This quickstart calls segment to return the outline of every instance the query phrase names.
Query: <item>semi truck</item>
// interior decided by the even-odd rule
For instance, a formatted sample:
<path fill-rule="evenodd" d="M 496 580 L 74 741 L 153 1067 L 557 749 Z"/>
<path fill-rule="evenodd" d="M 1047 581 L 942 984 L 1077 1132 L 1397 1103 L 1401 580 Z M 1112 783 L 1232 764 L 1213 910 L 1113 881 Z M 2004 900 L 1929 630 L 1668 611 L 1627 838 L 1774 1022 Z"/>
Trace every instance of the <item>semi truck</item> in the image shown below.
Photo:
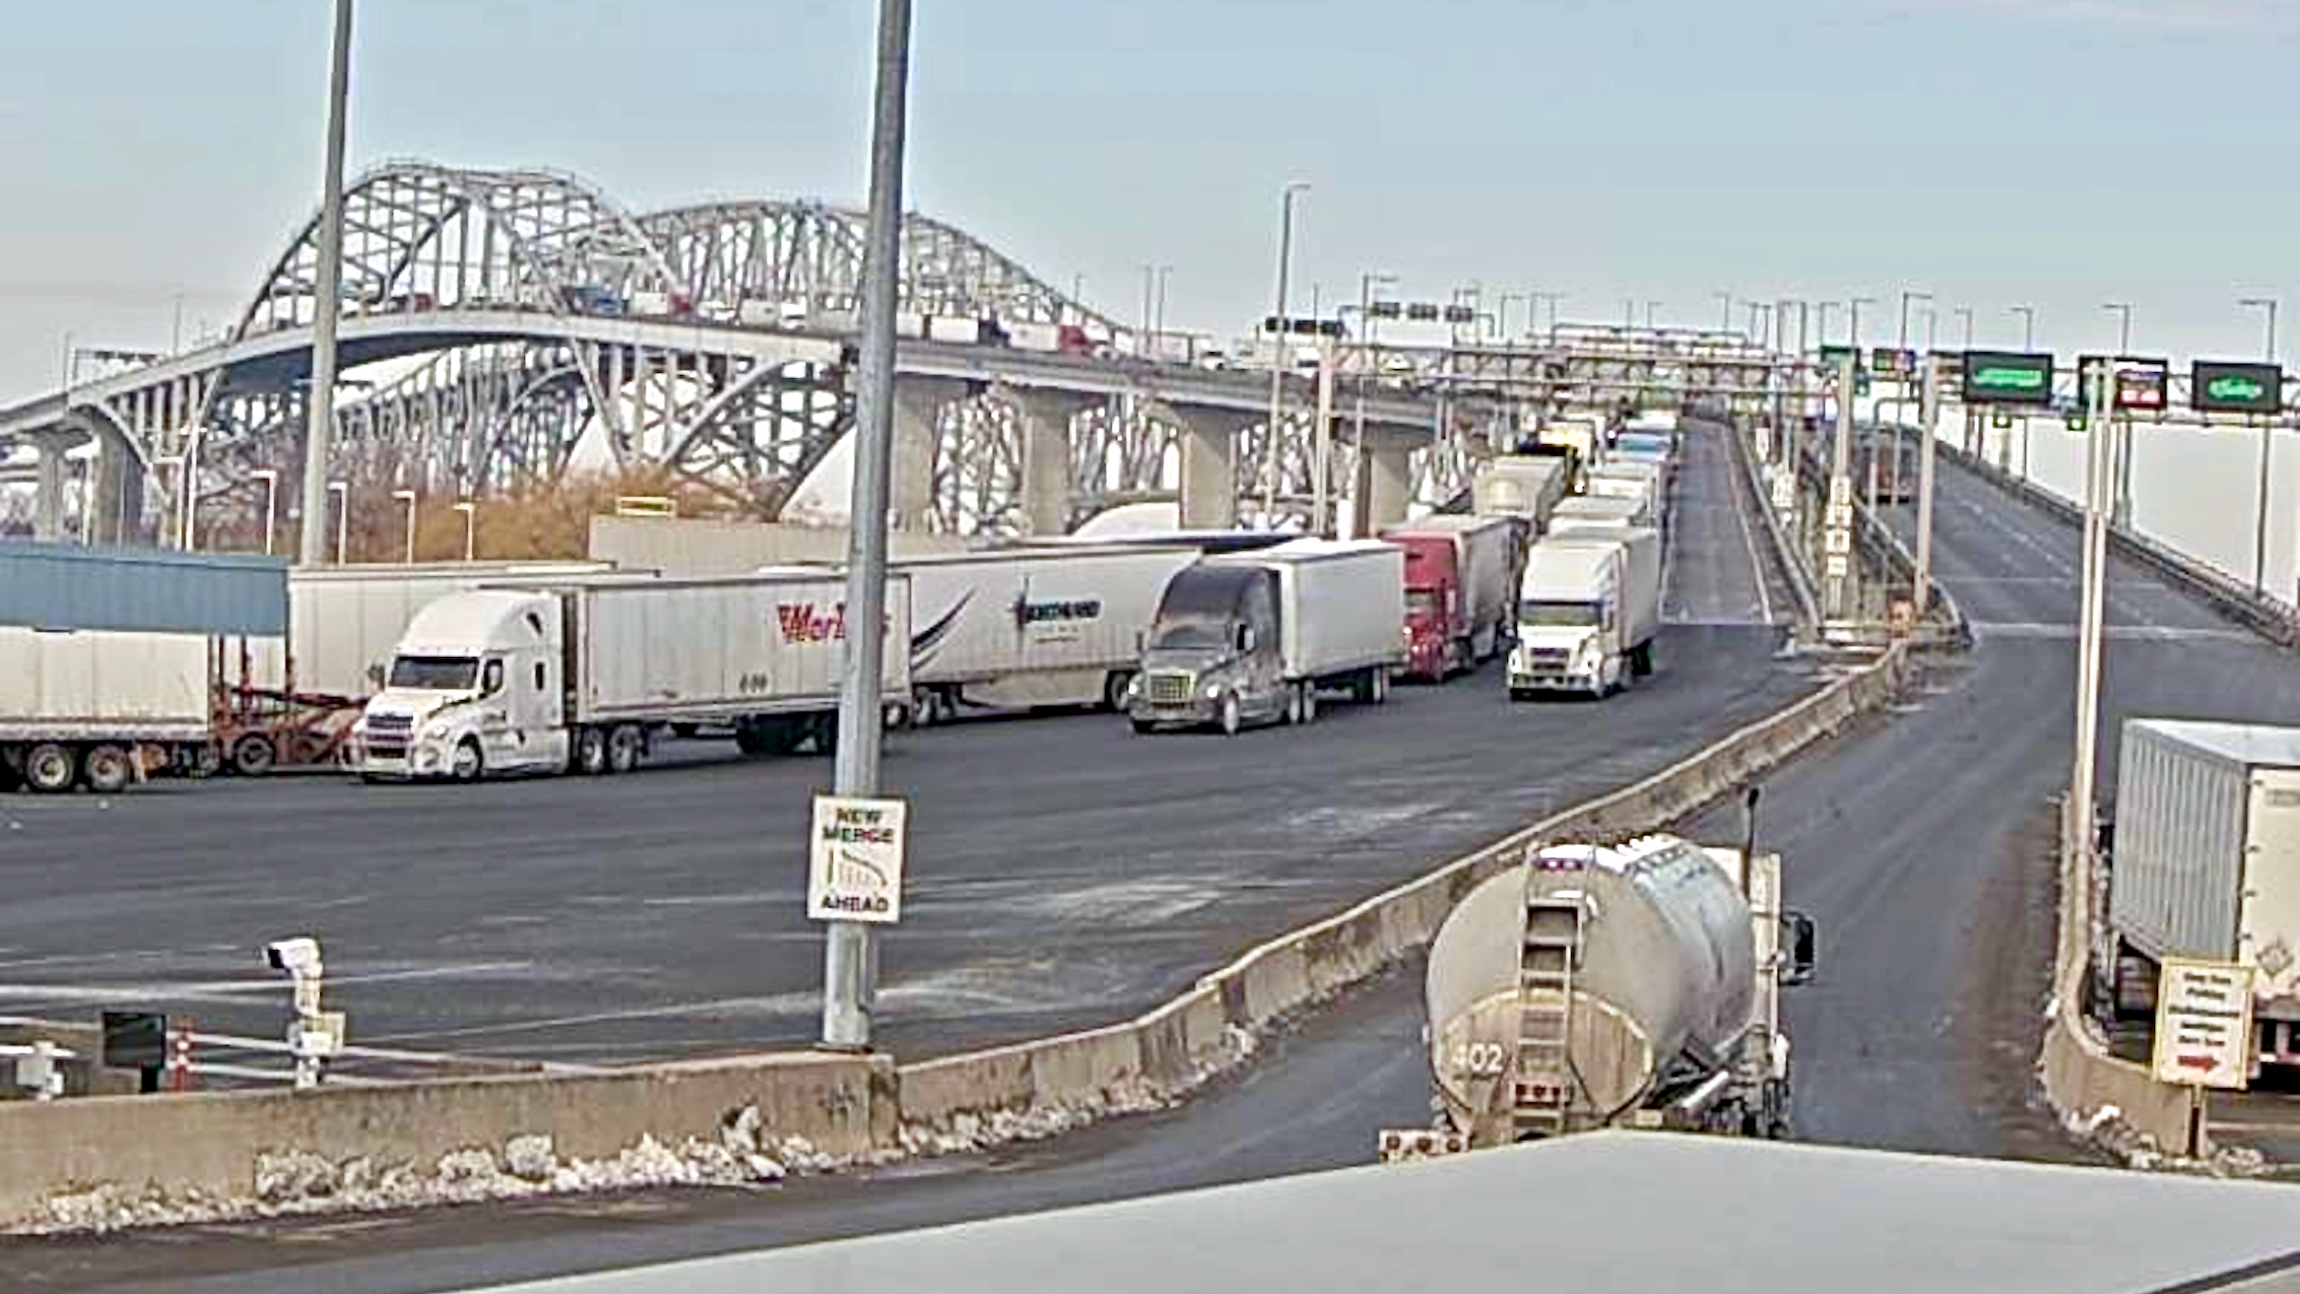
<path fill-rule="evenodd" d="M 1426 974 L 1424 1043 L 1438 1112 L 1433 1129 L 1384 1130 L 1379 1151 L 1385 1161 L 1467 1151 L 1605 1128 L 1659 1128 L 1784 1139 L 1792 1133 L 1791 1045 L 1781 1017 L 1781 991 L 1812 978 L 1816 943 L 1812 920 L 1784 908 L 1779 854 L 1698 845 L 1674 836 L 1654 834 L 1619 845 L 1568 843 L 1534 847 L 1520 862 L 1471 889 L 1447 917 L 1430 949 Z"/>
<path fill-rule="evenodd" d="M 746 754 L 786 753 L 808 744 L 827 754 L 834 741 L 848 627 L 842 579 L 809 570 L 715 579 L 600 578 L 568 583 L 490 586 L 441 597 L 416 614 L 394 652 L 383 690 L 367 703 L 357 734 L 364 778 L 471 781 L 494 773 L 624 773 L 638 767 L 666 728 L 706 725 L 727 731 Z M 896 712 L 910 694 L 910 602 L 908 577 L 890 573 L 887 586 L 882 701 Z"/>
<path fill-rule="evenodd" d="M 2300 728 L 2139 717 L 2123 725 L 2109 858 L 2107 955 L 2094 960 L 2112 981 L 2102 986 L 2119 1015 L 2153 1015 L 2161 962 L 2171 956 L 2249 966 L 2253 985 L 2254 1068 L 2300 1066 L 2300 732 Z"/>
<path fill-rule="evenodd" d="M 1516 621 L 1514 598 L 1521 581 L 1532 523 L 1518 515 L 1437 515 L 1385 528 L 1379 537 L 1404 549 L 1406 675 L 1437 683 L 1484 662 L 1511 640 Z"/>
<path fill-rule="evenodd" d="M 1255 723 L 1311 723 L 1316 717 L 1322 689 L 1344 688 L 1361 704 L 1386 702 L 1392 670 L 1403 664 L 1404 550 L 1379 540 L 1331 541 L 1299 538 L 1270 548 L 1204 557 L 1177 573 L 1168 585 L 1151 628 L 1138 674 L 1125 699 L 1135 732 L 1208 725 L 1229 736 Z"/>
<path fill-rule="evenodd" d="M 100 794 L 115 794 L 149 774 L 165 770 L 186 774 L 205 773 L 215 764 L 211 681 L 217 672 L 218 641 L 207 634 L 95 630 L 59 630 L 0 626 L 0 789 L 18 786 L 42 794 L 64 793 L 78 786 Z"/>
<path fill-rule="evenodd" d="M 1659 464 L 1635 459 L 1611 459 L 1586 475 L 1586 493 L 1603 498 L 1624 498 L 1642 500 L 1646 506 L 1649 523 L 1656 528 L 1665 528 L 1668 499 L 1667 473 Z"/>
<path fill-rule="evenodd" d="M 1551 514 L 1550 533 L 1559 534 L 1571 529 L 1623 530 L 1633 528 L 1651 528 L 1653 521 L 1648 499 L 1577 495 L 1563 500 Z"/>
<path fill-rule="evenodd" d="M 1172 545 L 1056 545 L 901 558 L 891 568 L 909 576 L 915 629 L 911 643 L 912 715 L 923 724 L 941 723 L 970 711 L 1092 704 L 1120 710 L 1139 663 L 1143 643 L 1170 579 L 1201 556 L 1195 547 Z"/>
<path fill-rule="evenodd" d="M 1661 594 L 1661 540 L 1655 531 L 1637 528 L 1607 535 L 1578 529 L 1546 538 L 1532 548 L 1521 585 L 1516 642 L 1509 660 L 1508 684 L 1512 700 L 1523 700 L 1543 691 L 1577 691 L 1604 698 L 1654 670 L 1653 641 L 1658 631 Z"/>
<path fill-rule="evenodd" d="M 1471 509 L 1474 514 L 1486 516 L 1511 516 L 1523 518 L 1533 536 L 1545 532 L 1553 509 L 1566 493 L 1572 460 L 1556 455 L 1502 455 L 1480 464 L 1472 478 Z"/>

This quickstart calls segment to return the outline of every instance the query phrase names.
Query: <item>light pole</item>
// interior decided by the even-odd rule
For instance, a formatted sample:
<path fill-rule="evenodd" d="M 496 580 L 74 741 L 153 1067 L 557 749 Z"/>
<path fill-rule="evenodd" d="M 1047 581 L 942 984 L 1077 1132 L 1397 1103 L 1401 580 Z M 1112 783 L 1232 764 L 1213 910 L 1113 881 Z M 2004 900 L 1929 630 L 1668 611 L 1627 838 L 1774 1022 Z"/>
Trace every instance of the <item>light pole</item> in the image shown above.
<path fill-rule="evenodd" d="M 1150 353 L 1153 324 L 1153 303 L 1156 266 L 1150 263 L 1143 263 L 1138 266 L 1142 274 L 1141 328 L 1139 332 L 1136 353 L 1138 358 L 1147 358 Z"/>
<path fill-rule="evenodd" d="M 1645 328 L 1650 331 L 1656 330 L 1657 311 L 1661 301 L 1648 300 L 1644 304 Z"/>
<path fill-rule="evenodd" d="M 2112 525 L 2130 527 L 2132 508 L 2130 488 L 2134 429 L 2128 418 L 2117 418 L 2111 406 L 2107 421 L 2097 425 L 2104 427 L 2111 442 L 2110 478 L 2112 505 Z M 2120 319 L 2117 357 L 2129 355 L 2132 307 L 2128 302 L 2103 303 L 2103 309 L 2118 314 Z"/>
<path fill-rule="evenodd" d="M 1546 302 L 1549 308 L 1550 323 L 1548 331 L 1553 340 L 1556 329 L 1558 305 L 1568 294 L 1561 292 L 1536 290 L 1530 294 L 1537 303 Z"/>
<path fill-rule="evenodd" d="M 462 515 L 464 523 L 464 535 L 463 560 L 467 563 L 475 561 L 475 524 L 476 502 L 472 500 L 461 500 L 452 505 L 454 510 Z"/>
<path fill-rule="evenodd" d="M 2036 311 L 2033 306 L 2024 304 L 2010 307 L 2009 312 L 2023 319 L 2023 352 L 2034 352 L 2034 324 Z"/>
<path fill-rule="evenodd" d="M 1921 301 L 1931 304 L 1933 300 L 1932 293 L 1904 290 L 1899 293 L 1899 324 L 1896 339 L 1896 346 L 1899 351 L 1906 352 L 1909 348 L 1909 309 L 1912 302 Z"/>
<path fill-rule="evenodd" d="M 856 455 L 852 486 L 845 605 L 850 626 L 835 747 L 834 794 L 843 798 L 877 796 L 883 719 L 887 536 L 895 387 L 895 315 L 900 268 L 903 171 L 911 16 L 911 0 L 880 0 L 854 429 Z M 877 972 L 875 927 L 862 921 L 832 920 L 826 932 L 822 1046 L 830 1050 L 863 1051 L 871 1046 Z"/>
<path fill-rule="evenodd" d="M 2071 829 L 2080 857 L 2088 868 L 2094 863 L 2096 832 L 2093 809 L 2097 758 L 2103 615 L 2111 463 L 2106 436 L 2088 436 L 2088 462 L 2080 618 L 2075 751 L 2071 782 Z M 2091 426 L 2101 426 L 2114 408 L 2115 365 L 2097 362 L 2092 405 L 2087 411 Z M 2078 390 L 2085 389 L 2081 373 Z"/>
<path fill-rule="evenodd" d="M 1730 333 L 1732 316 L 1733 296 L 1729 291 L 1717 291 L 1712 295 L 1720 300 L 1722 309 L 1721 331 Z"/>
<path fill-rule="evenodd" d="M 1172 265 L 1160 265 L 1157 269 L 1155 305 L 1151 334 L 1153 341 L 1153 359 L 1162 354 L 1157 344 L 1158 339 L 1164 335 L 1164 320 L 1168 281 L 1174 269 Z"/>
<path fill-rule="evenodd" d="M 314 290 L 315 304 L 311 380 L 308 392 L 302 492 L 305 523 L 300 540 L 302 561 L 307 567 L 326 564 L 325 534 L 310 522 L 324 515 L 333 425 L 344 224 L 344 159 L 353 0 L 335 0 L 322 204 Z"/>
<path fill-rule="evenodd" d="M 1850 299 L 1850 327 L 1849 344 L 1857 353 L 1859 346 L 1859 330 L 1861 310 L 1862 305 L 1876 305 L 1876 299 L 1869 297 L 1857 296 Z"/>
<path fill-rule="evenodd" d="M 1954 314 L 1960 319 L 1962 326 L 1962 348 L 1968 351 L 1973 347 L 1975 313 L 1972 307 L 1961 306 L 1954 309 Z"/>
<path fill-rule="evenodd" d="M 414 490 L 403 488 L 392 491 L 391 498 L 405 505 L 405 563 L 411 565 L 415 564 L 416 541 L 417 495 Z"/>
<path fill-rule="evenodd" d="M 1509 309 L 1512 302 L 1530 300 L 1526 294 L 1504 293 L 1499 297 L 1497 328 L 1505 342 L 1509 334 L 1507 327 Z M 1532 308 L 1529 304 L 1529 318 L 1528 329 L 1531 329 Z"/>
<path fill-rule="evenodd" d="M 1824 300 L 1816 303 L 1817 322 L 1816 327 L 1816 337 L 1820 345 L 1826 345 L 1831 310 L 1843 310 L 1843 304 L 1836 301 Z"/>
<path fill-rule="evenodd" d="M 348 483 L 343 481 L 325 482 L 325 498 L 333 500 L 337 524 L 336 528 L 335 563 L 342 566 L 347 561 L 348 533 Z M 325 509 L 316 519 L 307 514 L 305 529 L 317 529 L 315 523 L 324 524 Z M 324 553 L 320 564 L 325 564 Z"/>
<path fill-rule="evenodd" d="M 2117 354 L 2121 357 L 2129 352 L 2132 309 L 2131 303 L 2112 302 L 2103 304 L 2102 310 L 2118 314 L 2120 318 L 2118 350 Z"/>
<path fill-rule="evenodd" d="M 1261 470 L 1263 479 L 1262 506 L 1265 523 L 1276 512 L 1278 445 L 1283 414 L 1283 385 L 1288 319 L 1290 261 L 1294 216 L 1294 200 L 1297 193 L 1308 191 L 1311 187 L 1306 181 L 1291 181 L 1284 186 L 1281 196 L 1281 219 L 1276 274 L 1276 301 L 1275 318 L 1279 331 L 1274 336 L 1267 425 L 1265 429 Z"/>
<path fill-rule="evenodd" d="M 251 472 L 252 476 L 263 482 L 265 490 L 265 517 L 262 553 L 267 556 L 273 555 L 275 542 L 277 489 L 280 474 L 276 469 L 262 468 Z"/>
<path fill-rule="evenodd" d="M 2265 570 L 2271 478 L 2273 419 L 2261 424 L 2253 574 L 2253 591 L 2257 597 L 2265 592 Z M 2266 322 L 2265 360 L 2271 364 L 2279 364 L 2276 346 L 2277 298 L 2251 297 L 2239 301 L 2240 307 L 2264 309 Z"/>

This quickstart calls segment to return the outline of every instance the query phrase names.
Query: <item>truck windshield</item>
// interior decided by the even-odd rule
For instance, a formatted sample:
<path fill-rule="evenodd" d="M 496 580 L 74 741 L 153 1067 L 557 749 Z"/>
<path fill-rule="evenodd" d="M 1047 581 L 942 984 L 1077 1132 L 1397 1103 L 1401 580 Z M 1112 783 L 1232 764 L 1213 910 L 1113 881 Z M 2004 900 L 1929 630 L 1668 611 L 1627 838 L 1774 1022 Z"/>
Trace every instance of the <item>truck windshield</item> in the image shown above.
<path fill-rule="evenodd" d="M 477 678 L 479 663 L 474 657 L 403 656 L 394 657 L 387 681 L 389 687 L 421 690 L 456 691 L 471 690 Z"/>
<path fill-rule="evenodd" d="M 1152 650 L 1181 651 L 1218 651 L 1226 648 L 1227 640 L 1224 624 L 1214 621 L 1180 621 L 1158 626 L 1151 643 Z"/>
<path fill-rule="evenodd" d="M 1429 590 L 1408 590 L 1406 594 L 1406 609 L 1408 613 L 1427 616 L 1437 615 L 1439 609 L 1439 603 L 1436 594 Z"/>
<path fill-rule="evenodd" d="M 1598 607 L 1595 603 L 1583 602 L 1526 600 L 1519 604 L 1519 623 L 1527 625 L 1550 626 L 1593 626 L 1599 623 Z"/>

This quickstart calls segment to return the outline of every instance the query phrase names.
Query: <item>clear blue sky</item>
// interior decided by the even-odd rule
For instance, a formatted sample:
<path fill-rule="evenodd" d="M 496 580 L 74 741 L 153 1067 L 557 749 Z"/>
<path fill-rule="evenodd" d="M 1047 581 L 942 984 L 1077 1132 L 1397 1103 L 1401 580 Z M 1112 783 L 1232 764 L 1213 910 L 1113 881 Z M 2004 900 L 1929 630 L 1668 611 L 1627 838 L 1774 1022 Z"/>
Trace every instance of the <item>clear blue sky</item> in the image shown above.
<path fill-rule="evenodd" d="M 1978 307 L 1983 342 L 2016 339 L 2007 304 L 2036 302 L 2043 340 L 2070 351 L 2115 340 L 2103 299 L 2137 303 L 2136 350 L 2252 352 L 2259 325 L 2233 298 L 2300 285 L 2287 227 L 2296 183 L 2269 163 L 2300 115 L 2300 2 L 2229 0 L 919 0 L 914 65 L 911 202 L 971 229 L 1059 284 L 1082 272 L 1090 300 L 1126 318 L 1137 312 L 1142 261 L 1175 264 L 1168 320 L 1228 334 L 1267 308 L 1279 186 L 1308 179 L 1299 281 L 1350 295 L 1362 269 L 1399 272 L 1408 295 L 1441 296 L 1456 284 L 1567 290 L 1566 317 L 1615 319 L 1625 298 L 1661 300 L 1664 320 L 1713 322 L 1718 289 L 1756 297 L 1875 295 L 1880 334 L 1902 285 Z M 178 293 L 192 321 L 232 316 L 316 200 L 328 0 L 78 0 L 11 6 L 0 52 L 0 159 L 6 160 L 7 236 L 0 240 L 0 397 L 51 384 L 66 328 L 86 343 L 164 344 Z M 861 195 L 873 7 L 867 0 L 359 0 L 352 136 L 354 168 L 394 155 L 577 170 L 641 209 L 718 195 Z"/>

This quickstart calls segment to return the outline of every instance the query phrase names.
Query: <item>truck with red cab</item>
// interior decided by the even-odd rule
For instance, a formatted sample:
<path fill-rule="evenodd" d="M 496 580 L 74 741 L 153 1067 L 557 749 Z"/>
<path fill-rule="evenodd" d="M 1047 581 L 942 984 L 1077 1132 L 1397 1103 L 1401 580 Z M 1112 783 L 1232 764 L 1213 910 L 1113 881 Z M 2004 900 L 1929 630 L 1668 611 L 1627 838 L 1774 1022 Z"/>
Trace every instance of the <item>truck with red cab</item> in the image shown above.
<path fill-rule="evenodd" d="M 1405 549 L 1405 675 L 1438 683 L 1487 659 L 1507 645 L 1515 626 L 1515 597 L 1531 541 L 1529 520 L 1515 515 L 1436 514 L 1383 529 L 1380 537 Z"/>

